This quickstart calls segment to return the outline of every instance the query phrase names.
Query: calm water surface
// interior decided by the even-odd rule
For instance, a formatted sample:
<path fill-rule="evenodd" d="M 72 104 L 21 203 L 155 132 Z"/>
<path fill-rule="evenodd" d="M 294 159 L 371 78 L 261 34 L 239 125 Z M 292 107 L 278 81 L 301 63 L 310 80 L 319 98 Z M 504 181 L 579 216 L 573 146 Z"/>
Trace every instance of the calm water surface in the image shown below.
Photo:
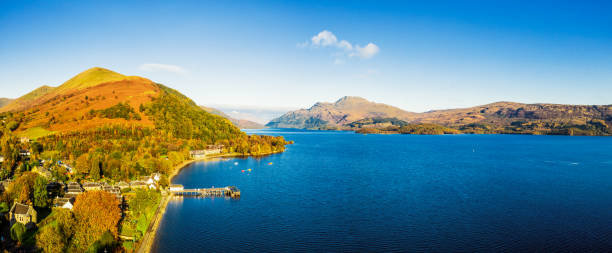
<path fill-rule="evenodd" d="M 240 200 L 220 198 L 186 198 L 170 202 L 159 231 L 154 252 L 220 252 L 295 251 L 323 252 L 350 251 L 574 251 L 612 251 L 612 138 L 600 137 L 489 135 L 420 136 L 414 135 L 361 135 L 347 132 L 285 130 L 258 130 L 249 133 L 280 135 L 296 142 L 283 153 L 261 158 L 232 159 L 193 164 L 184 169 L 173 181 L 189 188 L 235 185 L 243 192 Z M 251 172 L 240 172 L 250 168 Z"/>

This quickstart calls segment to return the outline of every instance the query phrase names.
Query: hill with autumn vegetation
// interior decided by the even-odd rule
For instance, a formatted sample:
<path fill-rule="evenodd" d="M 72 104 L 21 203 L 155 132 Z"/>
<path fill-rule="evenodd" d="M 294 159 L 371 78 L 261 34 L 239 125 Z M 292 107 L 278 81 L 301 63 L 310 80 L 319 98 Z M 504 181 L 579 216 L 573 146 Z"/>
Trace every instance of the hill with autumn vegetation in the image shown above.
<path fill-rule="evenodd" d="M 285 140 L 281 137 L 247 135 L 225 118 L 207 112 L 186 96 L 175 90 L 142 77 L 127 76 L 102 68 L 92 68 L 79 74 L 57 87 L 44 86 L 13 101 L 1 109 L 0 118 L 2 133 L 1 140 L 3 156 L 5 157 L 4 169 L 12 173 L 20 162 L 19 157 L 14 155 L 16 149 L 29 148 L 36 157 L 62 160 L 77 167 L 77 177 L 88 177 L 99 178 L 103 176 L 119 179 L 128 179 L 135 176 L 155 172 L 169 173 L 173 166 L 189 158 L 189 151 L 195 149 L 204 149 L 207 145 L 222 144 L 226 153 L 248 155 L 258 155 L 284 151 Z M 25 136 L 36 141 L 28 143 L 19 143 L 17 136 Z"/>
<path fill-rule="evenodd" d="M 146 126 L 155 126 L 147 117 L 141 117 L 140 112 L 134 113 L 140 117 L 131 118 L 110 116 L 101 114 L 92 116 L 91 112 L 106 110 L 121 103 L 137 109 L 142 104 L 149 103 L 156 97 L 160 96 L 160 86 L 145 78 L 125 76 L 103 68 L 92 68 L 81 73 L 57 87 L 43 86 L 15 100 L 0 110 L 6 112 L 17 113 L 24 116 L 20 118 L 17 133 L 21 133 L 33 128 L 42 129 L 39 131 L 60 132 L 74 130 L 87 129 L 106 124 L 120 123 L 124 124 L 128 123 Z"/>
<path fill-rule="evenodd" d="M 407 112 L 395 107 L 379 103 L 374 103 L 358 97 L 344 97 L 334 103 L 317 103 L 310 108 L 289 112 L 282 116 L 269 122 L 266 126 L 280 128 L 304 128 L 353 130 L 366 133 L 486 133 L 533 134 L 586 135 L 612 135 L 612 105 L 572 105 L 550 104 L 528 104 L 508 102 L 500 102 L 467 108 L 430 111 L 422 113 Z"/>

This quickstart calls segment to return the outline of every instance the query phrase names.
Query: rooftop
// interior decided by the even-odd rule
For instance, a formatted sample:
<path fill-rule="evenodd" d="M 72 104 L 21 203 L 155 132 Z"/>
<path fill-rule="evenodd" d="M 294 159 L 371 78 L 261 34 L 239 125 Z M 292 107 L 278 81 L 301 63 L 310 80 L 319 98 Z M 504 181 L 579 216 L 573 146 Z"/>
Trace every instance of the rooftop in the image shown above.
<path fill-rule="evenodd" d="M 21 215 L 27 214 L 30 207 L 30 206 L 19 203 L 16 202 L 11 209 L 11 211 L 15 214 L 23 214 Z"/>

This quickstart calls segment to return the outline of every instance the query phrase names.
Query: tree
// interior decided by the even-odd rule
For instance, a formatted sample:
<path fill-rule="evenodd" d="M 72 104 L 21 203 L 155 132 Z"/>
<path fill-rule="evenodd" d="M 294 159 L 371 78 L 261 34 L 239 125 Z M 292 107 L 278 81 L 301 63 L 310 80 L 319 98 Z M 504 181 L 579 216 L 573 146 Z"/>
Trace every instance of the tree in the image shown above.
<path fill-rule="evenodd" d="M 91 166 L 89 172 L 89 176 L 94 180 L 99 180 L 100 178 L 101 171 L 100 166 L 100 158 L 96 156 L 97 157 L 92 158 L 91 161 Z"/>
<path fill-rule="evenodd" d="M 77 221 L 77 226 L 75 236 L 76 243 L 75 245 L 78 250 L 85 250 L 93 243 L 99 239 L 105 232 L 109 231 L 114 238 L 118 235 L 118 223 L 121 217 L 121 211 L 119 207 L 119 202 L 115 196 L 107 192 L 101 191 L 90 191 L 79 195 L 76 200 L 73 209 L 75 217 Z"/>
<path fill-rule="evenodd" d="M 10 170 L 16 165 L 20 158 L 19 153 L 19 141 L 16 136 L 9 132 L 5 132 L 0 141 L 1 150 L 1 154 L 4 158 L 4 162 L 2 164 L 3 168 Z"/>
<path fill-rule="evenodd" d="M 38 174 L 31 172 L 25 172 L 14 181 L 11 185 L 10 189 L 5 193 L 8 198 L 8 202 L 16 201 L 20 203 L 32 204 L 34 189 L 35 182 Z"/>
<path fill-rule="evenodd" d="M 38 176 L 35 181 L 34 190 L 34 199 L 33 204 L 34 202 L 34 206 L 41 208 L 46 208 L 48 205 L 47 181 L 44 177 Z"/>
<path fill-rule="evenodd" d="M 26 229 L 24 225 L 18 222 L 11 227 L 10 231 L 11 239 L 20 243 L 22 243 L 25 238 Z"/>
<path fill-rule="evenodd" d="M 71 239 L 71 238 L 75 232 L 76 226 L 76 220 L 73 213 L 69 210 L 67 209 L 59 208 L 53 210 L 55 219 L 57 222 L 58 227 L 64 238 L 67 240 Z"/>
<path fill-rule="evenodd" d="M 78 173 L 82 174 L 89 173 L 89 164 L 88 155 L 86 154 L 82 154 L 84 155 L 79 156 L 76 161 L 76 166 L 75 166 Z"/>
<path fill-rule="evenodd" d="M 1 204 L 0 202 L 0 214 L 7 213 L 9 211 L 9 207 L 7 203 L 6 202 L 2 202 Z"/>
<path fill-rule="evenodd" d="M 30 145 L 33 158 L 38 158 L 39 156 L 43 151 L 43 147 L 40 143 L 36 142 L 32 142 Z"/>
<path fill-rule="evenodd" d="M 36 246 L 44 252 L 53 253 L 58 253 L 63 252 L 66 246 L 66 242 L 64 236 L 61 232 L 60 228 L 54 224 L 50 224 L 43 227 L 39 231 L 36 236 Z"/>
<path fill-rule="evenodd" d="M 162 175 L 159 181 L 159 185 L 163 188 L 167 188 L 169 185 L 169 181 L 168 176 L 165 175 L 167 174 L 162 174 Z"/>
<path fill-rule="evenodd" d="M 9 122 L 7 125 L 6 125 L 9 130 L 12 131 L 16 130 L 19 126 L 19 123 L 14 121 Z"/>

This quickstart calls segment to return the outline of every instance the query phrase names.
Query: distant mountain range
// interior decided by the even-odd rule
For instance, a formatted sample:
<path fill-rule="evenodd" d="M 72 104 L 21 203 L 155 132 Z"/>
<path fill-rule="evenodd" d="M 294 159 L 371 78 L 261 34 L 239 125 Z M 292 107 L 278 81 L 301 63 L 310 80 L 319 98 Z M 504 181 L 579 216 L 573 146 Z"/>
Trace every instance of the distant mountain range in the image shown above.
<path fill-rule="evenodd" d="M 5 98 L 0 98 L 0 108 L 1 108 L 12 102 L 15 99 Z"/>
<path fill-rule="evenodd" d="M 371 102 L 363 98 L 357 97 L 344 97 L 333 103 L 317 103 L 309 109 L 303 109 L 289 112 L 282 116 L 269 122 L 266 126 L 276 128 L 338 129 L 347 129 L 356 130 L 361 128 L 398 129 L 409 124 L 433 124 L 473 133 L 509 133 L 532 134 L 566 134 L 589 135 L 608 135 L 612 133 L 612 105 L 570 105 L 548 104 L 527 104 L 508 102 L 500 102 L 468 108 L 430 111 L 422 113 L 408 112 L 395 107 L 384 104 Z"/>
<path fill-rule="evenodd" d="M 345 96 L 334 103 L 320 102 L 308 109 L 302 109 L 289 112 L 278 118 L 270 121 L 266 126 L 276 128 L 318 128 L 341 127 L 354 121 L 366 118 L 382 117 L 403 119 L 408 120 L 414 117 L 417 113 L 408 112 L 392 106 L 384 104 L 371 102 L 361 97 Z"/>
<path fill-rule="evenodd" d="M 229 119 L 233 124 L 242 129 L 258 129 L 265 128 L 265 126 L 256 122 L 251 121 L 243 119 L 238 119 L 231 117 L 218 109 L 204 106 L 199 106 L 203 109 L 208 112 L 212 114 L 218 115 L 225 118 Z"/>

